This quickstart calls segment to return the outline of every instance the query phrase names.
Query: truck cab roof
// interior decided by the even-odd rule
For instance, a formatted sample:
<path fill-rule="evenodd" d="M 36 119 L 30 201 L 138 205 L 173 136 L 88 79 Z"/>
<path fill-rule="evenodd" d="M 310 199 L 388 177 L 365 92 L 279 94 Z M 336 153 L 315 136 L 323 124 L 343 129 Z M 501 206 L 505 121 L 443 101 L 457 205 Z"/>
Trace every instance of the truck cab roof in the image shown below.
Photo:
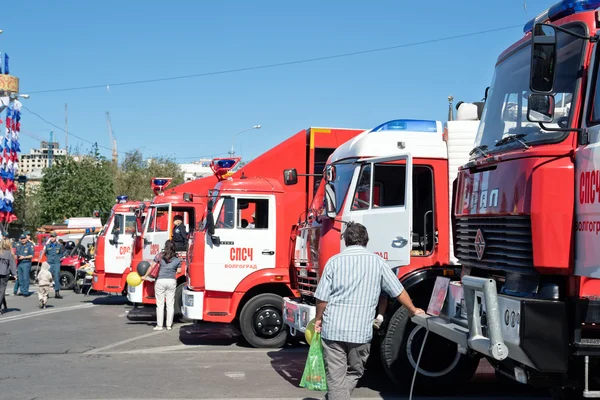
<path fill-rule="evenodd" d="M 214 188 L 222 193 L 228 193 L 235 192 L 239 194 L 246 192 L 254 194 L 261 193 L 267 194 L 278 193 L 283 193 L 284 191 L 282 185 L 275 179 L 260 177 L 253 177 L 249 178 L 243 178 L 231 180 L 225 180 L 218 183 Z"/>

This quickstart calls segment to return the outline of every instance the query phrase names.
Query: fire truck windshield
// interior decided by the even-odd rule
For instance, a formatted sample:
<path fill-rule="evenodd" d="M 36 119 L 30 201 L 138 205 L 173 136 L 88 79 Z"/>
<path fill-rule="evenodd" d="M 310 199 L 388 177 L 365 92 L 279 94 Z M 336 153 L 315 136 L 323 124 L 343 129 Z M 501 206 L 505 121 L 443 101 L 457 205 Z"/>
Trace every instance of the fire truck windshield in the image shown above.
<path fill-rule="evenodd" d="M 531 43 L 523 46 L 498 63 L 493 78 L 475 143 L 476 148 L 483 145 L 488 153 L 520 147 L 516 141 L 504 141 L 500 145 L 499 141 L 508 136 L 517 135 L 524 142 L 528 144 L 556 143 L 565 139 L 570 132 L 549 132 L 542 129 L 538 123 L 528 122 L 527 115 L 530 77 Z M 576 89 L 583 57 L 584 41 L 562 32 L 557 32 L 557 62 L 554 86 L 555 109 L 553 122 L 544 126 L 554 128 L 565 128 L 570 126 L 573 96 Z M 571 31 L 581 34 L 585 33 L 581 25 L 566 26 Z"/>
<path fill-rule="evenodd" d="M 352 180 L 353 175 L 356 168 L 356 166 L 353 159 L 349 162 L 345 161 L 335 165 L 335 178 L 333 182 L 330 182 L 334 190 L 336 201 L 335 208 L 336 206 L 336 213 L 339 213 L 345 197 L 347 193 Z"/>

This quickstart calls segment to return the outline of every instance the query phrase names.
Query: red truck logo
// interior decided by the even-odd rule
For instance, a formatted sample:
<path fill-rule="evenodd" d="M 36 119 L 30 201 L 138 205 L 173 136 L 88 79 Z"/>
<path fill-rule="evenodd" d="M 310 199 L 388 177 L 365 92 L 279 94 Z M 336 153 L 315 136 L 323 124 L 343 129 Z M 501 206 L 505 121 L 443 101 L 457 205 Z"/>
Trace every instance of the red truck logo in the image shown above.
<path fill-rule="evenodd" d="M 124 255 L 130 253 L 131 251 L 131 247 L 129 246 L 120 246 L 119 249 L 119 253 L 120 255 Z"/>
<path fill-rule="evenodd" d="M 251 248 L 231 248 L 230 251 L 230 260 L 233 261 L 253 261 L 253 249 Z"/>
<path fill-rule="evenodd" d="M 150 253 L 151 255 L 155 255 L 159 253 L 160 249 L 160 246 L 157 244 L 153 244 L 152 246 L 151 244 Z"/>
<path fill-rule="evenodd" d="M 587 171 L 581 172 L 580 176 L 580 180 L 579 197 L 580 204 L 593 204 L 597 201 L 600 202 L 600 171 L 594 170 L 592 171 Z"/>
<path fill-rule="evenodd" d="M 376 250 L 375 254 L 379 255 L 381 257 L 385 260 L 387 261 L 389 258 L 388 252 L 377 252 Z"/>

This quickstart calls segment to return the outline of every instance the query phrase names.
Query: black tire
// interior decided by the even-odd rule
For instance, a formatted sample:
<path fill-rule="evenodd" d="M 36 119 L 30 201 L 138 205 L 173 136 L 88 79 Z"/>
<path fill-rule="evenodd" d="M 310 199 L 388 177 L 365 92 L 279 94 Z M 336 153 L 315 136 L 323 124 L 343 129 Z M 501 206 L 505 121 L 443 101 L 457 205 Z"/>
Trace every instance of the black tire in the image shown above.
<path fill-rule="evenodd" d="M 59 277 L 60 285 L 60 289 L 63 290 L 68 290 L 72 289 L 75 283 L 75 279 L 74 275 L 70 271 L 64 270 L 60 270 Z"/>
<path fill-rule="evenodd" d="M 248 301 L 243 307 L 240 314 L 240 329 L 244 338 L 252 347 L 259 348 L 282 348 L 286 343 L 288 335 L 288 330 L 284 324 L 282 315 L 283 299 L 280 295 L 268 293 L 258 295 Z"/>
<path fill-rule="evenodd" d="M 186 284 L 185 282 L 178 285 L 175 292 L 174 309 L 175 307 L 174 320 L 177 322 L 188 323 L 193 321 L 184 316 L 181 310 L 182 304 L 182 298 L 183 290 Z"/>
<path fill-rule="evenodd" d="M 476 372 L 480 359 L 467 356 L 458 353 L 456 344 L 435 334 L 430 333 L 425 344 L 415 384 L 421 391 L 444 386 L 457 388 L 471 379 Z M 381 357 L 384 369 L 392 381 L 401 387 L 406 388 L 411 385 L 415 369 L 414 365 L 418 358 L 426 331 L 423 327 L 418 326 L 411 321 L 408 312 L 405 307 L 400 307 L 391 318 L 381 345 Z"/>
<path fill-rule="evenodd" d="M 37 273 L 40 266 L 39 264 L 33 264 L 31 267 L 29 276 L 30 282 L 30 284 L 35 284 Z"/>
<path fill-rule="evenodd" d="M 567 388 L 554 388 L 550 390 L 550 393 L 552 400 L 583 400 L 583 392 L 581 389 Z"/>

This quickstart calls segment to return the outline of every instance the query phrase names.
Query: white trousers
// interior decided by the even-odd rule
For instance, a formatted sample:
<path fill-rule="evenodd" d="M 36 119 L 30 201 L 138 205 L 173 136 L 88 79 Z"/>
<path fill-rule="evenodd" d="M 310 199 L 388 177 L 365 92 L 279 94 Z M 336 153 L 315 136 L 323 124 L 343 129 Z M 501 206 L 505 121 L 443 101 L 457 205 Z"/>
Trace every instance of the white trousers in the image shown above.
<path fill-rule="evenodd" d="M 166 300 L 167 317 L 166 326 L 170 328 L 173 324 L 174 314 L 174 305 L 176 286 L 176 279 L 165 279 L 161 278 L 156 280 L 155 285 L 155 295 L 157 308 L 156 312 L 157 318 L 157 327 L 163 327 L 164 316 L 165 300 Z"/>

